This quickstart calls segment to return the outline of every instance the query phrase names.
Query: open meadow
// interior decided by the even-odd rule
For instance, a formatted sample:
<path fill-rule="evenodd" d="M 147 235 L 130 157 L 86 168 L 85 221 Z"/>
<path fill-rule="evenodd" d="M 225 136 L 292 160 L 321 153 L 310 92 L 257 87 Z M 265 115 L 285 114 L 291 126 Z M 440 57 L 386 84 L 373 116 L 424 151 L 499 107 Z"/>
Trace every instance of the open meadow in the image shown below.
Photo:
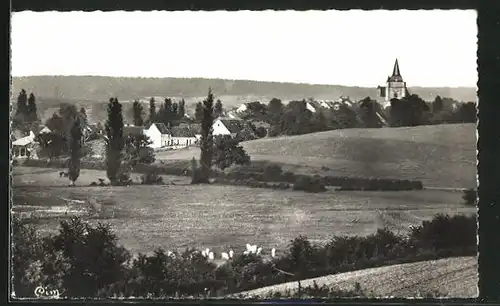
<path fill-rule="evenodd" d="M 442 125 L 395 128 L 367 129 L 351 129 L 337 130 L 294 136 L 266 138 L 244 142 L 241 144 L 254 161 L 268 161 L 285 164 L 282 169 L 300 173 L 310 173 L 337 176 L 391 178 L 414 180 L 421 180 L 425 186 L 455 188 L 476 188 L 476 124 L 447 124 Z M 199 158 L 200 154 L 198 147 L 174 151 L 159 152 L 156 157 L 161 160 L 189 160 L 193 157 Z"/>
<path fill-rule="evenodd" d="M 315 194 L 286 190 L 257 189 L 237 186 L 204 185 L 189 185 L 189 177 L 163 176 L 167 185 L 158 186 L 100 187 L 88 186 L 90 182 L 106 176 L 104 171 L 82 169 L 76 187 L 67 187 L 68 179 L 59 177 L 59 169 L 13 167 L 13 212 L 20 214 L 30 214 L 40 217 L 35 220 L 42 232 L 55 233 L 60 220 L 77 214 L 93 223 L 105 221 L 111 224 L 122 244 L 134 252 L 150 252 L 157 248 L 176 249 L 209 247 L 219 252 L 230 247 L 239 252 L 246 243 L 256 243 L 264 247 L 282 249 L 296 236 L 305 235 L 315 242 L 321 243 L 336 235 L 366 235 L 372 233 L 378 228 L 387 227 L 395 231 L 405 232 L 410 225 L 418 225 L 425 219 L 430 219 L 437 213 L 455 214 L 464 213 L 475 213 L 475 208 L 463 205 L 460 192 L 432 190 L 389 192 L 338 192 L 330 190 L 325 193 Z"/>

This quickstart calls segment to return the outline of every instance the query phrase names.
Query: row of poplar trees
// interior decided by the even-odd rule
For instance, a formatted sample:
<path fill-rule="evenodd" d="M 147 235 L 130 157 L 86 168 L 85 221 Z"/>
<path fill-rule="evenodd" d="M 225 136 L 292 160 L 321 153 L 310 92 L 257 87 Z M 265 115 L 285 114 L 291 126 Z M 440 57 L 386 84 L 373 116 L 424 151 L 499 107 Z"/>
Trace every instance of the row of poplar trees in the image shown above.
<path fill-rule="evenodd" d="M 122 106 L 116 97 L 110 99 L 107 110 L 108 114 L 108 118 L 105 124 L 106 144 L 106 174 L 112 185 L 118 185 L 122 183 L 122 168 L 123 152 L 125 145 L 125 139 L 123 133 L 124 123 L 122 111 Z M 210 88 L 208 95 L 203 102 L 203 116 L 202 120 L 200 168 L 196 167 L 193 170 L 193 178 L 192 183 L 198 184 L 209 183 L 210 171 L 212 165 L 213 143 L 212 126 L 214 118 L 214 97 Z M 75 120 L 73 127 L 71 128 L 70 149 L 70 156 L 68 168 L 68 176 L 73 186 L 78 178 L 80 170 L 80 161 L 82 150 L 82 126 L 80 120 Z"/>

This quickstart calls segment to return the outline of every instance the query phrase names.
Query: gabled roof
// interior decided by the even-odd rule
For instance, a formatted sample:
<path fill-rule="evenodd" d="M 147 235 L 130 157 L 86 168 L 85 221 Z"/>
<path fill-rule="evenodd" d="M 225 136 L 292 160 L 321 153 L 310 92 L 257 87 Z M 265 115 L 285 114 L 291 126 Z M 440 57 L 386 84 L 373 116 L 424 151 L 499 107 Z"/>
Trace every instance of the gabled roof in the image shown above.
<path fill-rule="evenodd" d="M 243 121 L 234 119 L 219 119 L 222 123 L 229 131 L 231 133 L 237 133 L 243 129 L 244 127 Z"/>
<path fill-rule="evenodd" d="M 193 132 L 190 128 L 186 127 L 174 127 L 170 128 L 170 133 L 171 137 L 189 137 L 194 138 L 195 136 Z"/>
<path fill-rule="evenodd" d="M 154 122 L 149 124 L 145 127 L 148 129 L 154 124 L 160 132 L 162 134 L 169 134 L 169 130 L 167 126 L 163 123 L 159 122 Z"/>
<path fill-rule="evenodd" d="M 33 143 L 33 138 L 29 136 L 28 136 L 21 138 L 14 141 L 12 143 L 13 146 L 25 146 L 31 143 Z"/>

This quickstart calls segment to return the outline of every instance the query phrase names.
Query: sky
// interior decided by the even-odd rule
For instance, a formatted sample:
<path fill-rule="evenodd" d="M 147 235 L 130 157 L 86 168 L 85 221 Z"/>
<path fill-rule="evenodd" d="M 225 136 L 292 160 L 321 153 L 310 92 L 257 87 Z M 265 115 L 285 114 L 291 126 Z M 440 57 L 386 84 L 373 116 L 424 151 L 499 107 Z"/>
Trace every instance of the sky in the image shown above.
<path fill-rule="evenodd" d="M 187 11 L 169 12 L 13 12 L 11 26 L 11 76 L 50 75 L 92 75 L 138 77 L 195 77 L 359 86 L 376 86 L 385 82 L 397 57 L 402 75 L 408 86 L 449 87 L 466 86 L 475 87 L 477 80 L 476 60 L 477 44 L 476 12 L 472 10 L 372 11 L 353 10 L 349 11 L 285 11 L 191 12 Z"/>

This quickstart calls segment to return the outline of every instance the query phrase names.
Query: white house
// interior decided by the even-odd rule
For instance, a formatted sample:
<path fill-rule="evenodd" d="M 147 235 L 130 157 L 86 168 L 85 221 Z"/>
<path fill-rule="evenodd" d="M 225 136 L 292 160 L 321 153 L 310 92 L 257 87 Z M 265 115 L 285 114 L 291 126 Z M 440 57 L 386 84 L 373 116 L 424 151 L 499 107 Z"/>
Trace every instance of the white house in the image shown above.
<path fill-rule="evenodd" d="M 143 130 L 144 134 L 150 138 L 152 142 L 153 143 L 149 146 L 152 148 L 159 148 L 167 146 L 168 142 L 170 139 L 170 132 L 166 125 L 162 123 L 151 123 L 147 128 Z"/>
<path fill-rule="evenodd" d="M 178 148 L 187 147 L 193 145 L 197 143 L 197 138 L 192 130 L 188 127 L 184 127 L 176 126 L 178 127 L 173 127 L 169 129 L 169 136 L 167 142 L 167 147 Z"/>
<path fill-rule="evenodd" d="M 236 110 L 236 112 L 241 113 L 241 112 L 245 112 L 248 108 L 246 104 L 241 104 Z"/>
<path fill-rule="evenodd" d="M 213 126 L 213 134 L 214 136 L 221 135 L 228 135 L 232 137 L 236 137 L 237 133 L 244 129 L 245 126 L 243 120 L 227 119 L 219 118 L 214 121 L 212 128 Z"/>
<path fill-rule="evenodd" d="M 23 159 L 28 157 L 29 156 L 32 158 L 36 158 L 36 151 L 34 150 L 35 140 L 35 136 L 34 134 L 31 130 L 28 135 L 24 137 L 18 139 L 12 142 L 12 155 L 14 159 Z"/>

